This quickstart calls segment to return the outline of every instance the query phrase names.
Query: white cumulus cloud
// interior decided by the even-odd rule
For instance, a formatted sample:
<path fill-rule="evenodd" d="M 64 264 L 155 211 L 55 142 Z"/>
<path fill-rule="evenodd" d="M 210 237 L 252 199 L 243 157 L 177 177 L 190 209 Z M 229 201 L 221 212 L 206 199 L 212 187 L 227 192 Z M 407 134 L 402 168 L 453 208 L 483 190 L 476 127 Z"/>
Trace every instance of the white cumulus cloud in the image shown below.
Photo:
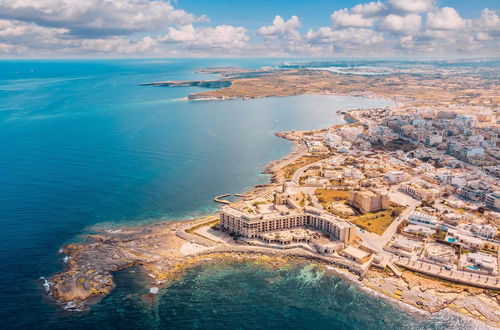
<path fill-rule="evenodd" d="M 296 39 L 300 38 L 300 34 L 297 30 L 302 24 L 297 16 L 293 16 L 286 21 L 280 16 L 276 15 L 273 21 L 272 25 L 260 27 L 257 33 L 262 36 L 269 37 L 284 36 L 291 39 Z"/>
<path fill-rule="evenodd" d="M 176 24 L 185 24 L 194 22 L 197 18 L 183 10 L 175 9 L 169 2 L 144 0 L 0 0 L 0 19 L 8 19 L 28 22 L 47 27 L 64 27 L 72 34 L 87 37 L 96 37 L 131 34 L 137 32 L 155 31 Z M 201 19 L 205 19 L 204 15 Z"/>
<path fill-rule="evenodd" d="M 404 16 L 399 16 L 394 14 L 390 14 L 382 19 L 378 25 L 379 29 L 392 32 L 398 34 L 408 34 L 418 32 L 421 26 L 422 22 L 421 16 L 417 14 L 411 14 Z"/>
<path fill-rule="evenodd" d="M 334 26 L 339 27 L 369 27 L 373 25 L 373 19 L 364 17 L 362 13 L 352 13 L 347 9 L 342 9 L 337 11 L 336 11 L 331 15 L 331 19 Z M 364 10 L 359 9 L 362 11 Z"/>
<path fill-rule="evenodd" d="M 168 29 L 168 33 L 159 39 L 159 41 L 178 44 L 183 48 L 188 48 L 200 50 L 213 49 L 220 49 L 233 50 L 245 48 L 249 39 L 246 28 L 227 25 L 222 25 L 214 27 L 205 27 L 195 28 L 191 23 L 177 28 L 172 27 Z"/>
<path fill-rule="evenodd" d="M 382 2 L 380 1 L 376 1 L 378 2 L 371 2 L 364 4 L 358 4 L 351 9 L 352 13 L 361 15 L 364 17 L 373 17 L 381 15 L 383 12 L 387 10 L 387 6 Z"/>
<path fill-rule="evenodd" d="M 463 28 L 467 26 L 467 21 L 461 18 L 457 11 L 451 7 L 445 7 L 433 12 L 429 12 L 427 16 L 427 28 L 439 30 L 455 30 Z"/>
<path fill-rule="evenodd" d="M 400 12 L 413 13 L 420 13 L 430 11 L 434 6 L 434 0 L 389 0 L 389 4 L 392 10 Z"/>

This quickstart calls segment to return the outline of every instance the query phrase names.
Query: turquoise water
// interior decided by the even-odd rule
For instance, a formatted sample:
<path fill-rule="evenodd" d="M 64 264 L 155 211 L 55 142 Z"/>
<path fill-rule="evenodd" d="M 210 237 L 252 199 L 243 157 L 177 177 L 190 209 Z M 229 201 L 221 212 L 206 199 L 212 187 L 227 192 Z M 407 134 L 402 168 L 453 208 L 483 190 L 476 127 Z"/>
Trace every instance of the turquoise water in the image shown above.
<path fill-rule="evenodd" d="M 473 270 L 479 270 L 479 268 L 474 266 L 467 266 L 465 267 Z"/>
<path fill-rule="evenodd" d="M 0 320 L 5 328 L 45 328 L 58 329 L 94 327 L 120 329 L 147 327 L 207 328 L 214 321 L 222 328 L 247 328 L 253 325 L 277 327 L 290 314 L 290 327 L 312 328 L 311 317 L 320 317 L 318 325 L 345 323 L 343 312 L 328 305 L 343 304 L 347 297 L 359 297 L 350 304 L 351 316 L 362 318 L 368 307 L 357 306 L 359 301 L 370 301 L 369 308 L 383 315 L 388 305 L 379 299 L 371 298 L 335 277 L 322 277 L 326 287 L 318 286 L 315 291 L 296 291 L 293 272 L 272 272 L 234 265 L 224 269 L 196 268 L 182 281 L 163 291 L 152 309 L 138 299 L 146 290 L 128 270 L 118 273 L 117 290 L 87 312 L 75 315 L 64 313 L 45 296 L 40 278 L 62 270 L 61 256 L 56 252 L 64 243 L 76 239 L 96 224 L 108 226 L 193 217 L 217 210 L 211 198 L 218 194 L 239 192 L 268 179 L 259 173 L 265 164 L 286 154 L 290 149 L 290 143 L 272 135 L 275 131 L 298 129 L 319 128 L 342 121 L 336 110 L 387 105 L 388 101 L 348 97 L 305 96 L 241 101 L 186 102 L 183 98 L 198 88 L 166 88 L 138 86 L 144 82 L 172 79 L 206 79 L 214 76 L 195 74 L 195 68 L 211 66 L 242 66 L 250 68 L 277 64 L 270 60 L 196 60 L 14 61 L 0 61 L 0 212 L 2 228 L 0 232 Z M 347 286 L 346 296 L 337 298 L 327 286 L 338 282 Z M 277 283 L 262 286 L 261 277 L 277 277 Z M 394 308 L 390 311 L 411 323 L 413 318 Z M 328 303 L 319 310 L 312 307 L 312 298 Z M 228 287 L 221 281 L 225 276 L 235 285 Z M 245 314 L 250 307 L 256 314 Z"/>
<path fill-rule="evenodd" d="M 163 329 L 385 329 L 475 329 L 476 324 L 447 312 L 441 312 L 432 316 L 426 316 L 403 310 L 380 298 L 368 295 L 360 290 L 358 286 L 342 278 L 326 273 L 324 268 L 312 265 L 297 265 L 281 270 L 270 269 L 245 262 L 228 262 L 221 264 L 200 265 L 188 271 L 184 276 L 169 287 L 161 289 L 156 296 L 148 295 L 148 286 L 144 281 L 138 280 L 137 270 L 123 270 L 116 274 L 117 288 L 97 305 L 84 314 L 56 315 L 45 323 L 44 327 L 53 329 L 64 328 L 87 329 L 98 323 L 100 329 L 144 328 Z"/>

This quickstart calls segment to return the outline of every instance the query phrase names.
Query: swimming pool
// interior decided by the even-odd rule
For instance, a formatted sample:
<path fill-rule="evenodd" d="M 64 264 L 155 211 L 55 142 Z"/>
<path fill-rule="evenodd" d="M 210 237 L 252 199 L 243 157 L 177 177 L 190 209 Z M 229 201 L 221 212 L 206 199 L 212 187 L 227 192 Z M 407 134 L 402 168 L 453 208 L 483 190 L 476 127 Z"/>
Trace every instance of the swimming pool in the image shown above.
<path fill-rule="evenodd" d="M 454 238 L 448 238 L 447 241 L 453 243 L 457 242 L 456 241 L 456 239 Z"/>
<path fill-rule="evenodd" d="M 479 270 L 479 268 L 474 266 L 467 266 L 465 267 L 473 270 Z"/>

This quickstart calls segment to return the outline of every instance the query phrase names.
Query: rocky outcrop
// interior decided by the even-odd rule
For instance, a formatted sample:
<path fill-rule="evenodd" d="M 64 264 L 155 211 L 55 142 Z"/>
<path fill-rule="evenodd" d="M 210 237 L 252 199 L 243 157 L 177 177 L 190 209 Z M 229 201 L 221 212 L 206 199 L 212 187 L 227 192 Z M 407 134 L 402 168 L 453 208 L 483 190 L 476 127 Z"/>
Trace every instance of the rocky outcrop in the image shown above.
<path fill-rule="evenodd" d="M 201 81 L 163 81 L 147 83 L 139 84 L 145 86 L 154 86 L 175 87 L 193 87 L 216 88 L 221 88 L 228 87 L 232 84 L 230 80 L 205 80 Z"/>
<path fill-rule="evenodd" d="M 176 235 L 178 223 L 169 222 L 153 225 L 113 230 L 103 230 L 99 234 L 88 236 L 88 242 L 83 244 L 67 244 L 60 252 L 66 255 L 66 269 L 50 278 L 48 282 L 48 288 L 52 297 L 69 309 L 79 309 L 84 308 L 90 298 L 99 297 L 109 293 L 114 286 L 111 272 L 136 265 L 141 265 L 159 280 L 165 279 L 176 264 L 183 260 L 184 256 L 179 252 L 181 245 L 187 242 Z"/>

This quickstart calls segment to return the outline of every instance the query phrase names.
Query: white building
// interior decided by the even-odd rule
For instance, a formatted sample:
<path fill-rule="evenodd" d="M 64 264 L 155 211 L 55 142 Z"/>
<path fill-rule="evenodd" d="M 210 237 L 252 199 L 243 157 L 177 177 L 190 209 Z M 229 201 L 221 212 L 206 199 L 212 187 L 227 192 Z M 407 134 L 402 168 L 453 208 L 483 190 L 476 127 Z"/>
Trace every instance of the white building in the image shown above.
<path fill-rule="evenodd" d="M 277 205 L 282 208 L 273 212 L 264 214 L 252 214 L 243 210 L 239 210 L 230 206 L 223 206 L 220 212 L 221 227 L 229 231 L 248 238 L 252 238 L 257 237 L 259 233 L 299 227 L 311 227 L 320 230 L 345 243 L 351 243 L 354 239 L 355 233 L 355 229 L 353 225 L 321 210 L 310 207 L 306 208 L 304 212 L 294 209 L 288 209 L 283 205 Z"/>
<path fill-rule="evenodd" d="M 496 257 L 483 253 L 468 253 L 466 261 L 471 264 L 475 267 L 487 272 L 495 275 L 498 274 L 497 259 Z M 463 269 L 469 270 L 467 269 L 475 270 L 469 266 L 465 265 Z"/>
<path fill-rule="evenodd" d="M 480 147 L 464 147 L 460 152 L 460 157 L 463 159 L 467 159 L 474 156 L 479 155 L 484 155 L 484 148 Z"/>
<path fill-rule="evenodd" d="M 473 234 L 490 239 L 494 238 L 497 232 L 496 228 L 488 224 L 485 225 L 473 224 L 470 229 Z"/>
<path fill-rule="evenodd" d="M 428 135 L 425 140 L 424 144 L 427 146 L 434 146 L 438 144 L 443 142 L 443 138 L 441 135 L 437 135 L 431 134 L 433 135 Z"/>
<path fill-rule="evenodd" d="M 421 243 L 416 241 L 411 240 L 398 236 L 390 243 L 387 249 L 388 250 L 394 254 L 410 258 L 411 257 L 421 248 Z"/>
<path fill-rule="evenodd" d="M 389 183 L 397 183 L 405 181 L 407 176 L 404 171 L 390 171 L 386 173 L 385 177 Z"/>
<path fill-rule="evenodd" d="M 437 224 L 437 218 L 434 216 L 424 213 L 416 211 L 413 211 L 410 215 L 408 219 L 409 223 L 412 224 L 430 227 L 431 228 L 436 228 Z"/>
<path fill-rule="evenodd" d="M 420 225 L 409 224 L 404 230 L 404 232 L 412 234 L 415 234 L 425 236 L 429 236 L 435 233 L 436 231 L 435 229 Z"/>
<path fill-rule="evenodd" d="M 500 211 L 500 191 L 497 191 L 486 196 L 485 201 L 487 207 L 491 209 L 496 211 Z"/>
<path fill-rule="evenodd" d="M 465 233 L 459 233 L 458 231 L 450 229 L 447 234 L 445 240 L 451 243 L 457 244 L 462 246 L 468 249 L 477 250 L 481 248 L 483 246 L 484 242 L 482 239 L 464 234 Z"/>

